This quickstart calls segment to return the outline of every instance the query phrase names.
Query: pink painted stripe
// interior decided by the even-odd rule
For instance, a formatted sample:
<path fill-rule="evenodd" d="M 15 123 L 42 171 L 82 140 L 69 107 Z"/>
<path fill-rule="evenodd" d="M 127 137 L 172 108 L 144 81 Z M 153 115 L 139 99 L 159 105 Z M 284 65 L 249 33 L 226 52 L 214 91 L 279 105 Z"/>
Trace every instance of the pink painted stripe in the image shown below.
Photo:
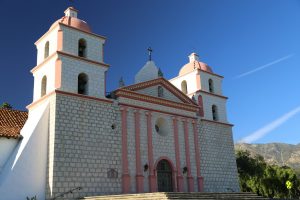
<path fill-rule="evenodd" d="M 203 178 L 201 177 L 201 173 L 200 158 L 200 154 L 199 145 L 198 136 L 197 125 L 197 121 L 193 120 L 192 121 L 194 136 L 194 140 L 195 152 L 195 156 L 197 171 L 198 188 L 198 191 L 201 192 L 203 191 Z"/>
<path fill-rule="evenodd" d="M 63 49 L 63 32 L 60 28 L 58 31 L 57 40 L 57 49 L 58 51 L 62 51 Z"/>
<path fill-rule="evenodd" d="M 58 57 L 55 62 L 55 88 L 58 89 L 61 87 L 61 78 L 62 66 L 62 62 Z"/>
<path fill-rule="evenodd" d="M 141 160 L 140 151 L 140 114 L 138 109 L 134 111 L 135 125 L 135 138 L 136 156 L 136 189 L 137 193 L 141 193 L 144 192 L 144 188 L 143 184 L 144 178 L 142 174 Z"/>
<path fill-rule="evenodd" d="M 188 190 L 189 192 L 193 192 L 194 191 L 194 187 L 193 178 L 191 174 L 191 166 L 190 157 L 190 153 L 189 149 L 190 149 L 189 143 L 188 128 L 188 123 L 186 119 L 183 119 L 184 131 L 185 148 L 185 152 L 186 162 L 188 170 L 187 172 L 188 186 Z"/>
<path fill-rule="evenodd" d="M 203 99 L 201 95 L 199 95 L 198 98 L 199 111 L 199 115 L 202 117 L 204 117 L 204 112 L 203 103 Z"/>

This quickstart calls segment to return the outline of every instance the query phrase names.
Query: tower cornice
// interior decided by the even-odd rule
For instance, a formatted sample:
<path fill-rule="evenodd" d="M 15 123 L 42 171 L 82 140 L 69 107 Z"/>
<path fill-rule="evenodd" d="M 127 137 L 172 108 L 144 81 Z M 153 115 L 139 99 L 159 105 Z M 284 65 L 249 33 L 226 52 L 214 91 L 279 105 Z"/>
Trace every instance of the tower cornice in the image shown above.
<path fill-rule="evenodd" d="M 74 55 L 64 52 L 60 51 L 57 51 L 55 52 L 48 57 L 42 62 L 36 66 L 32 68 L 30 72 L 33 73 L 46 63 L 50 61 L 50 60 L 56 56 L 58 57 L 59 55 L 61 56 L 65 56 L 79 60 L 85 62 L 95 64 L 95 65 L 107 68 L 111 65 L 104 63 L 95 61 L 85 58 Z"/>
<path fill-rule="evenodd" d="M 217 124 L 228 126 L 234 127 L 233 126 L 235 125 L 228 123 L 226 123 L 218 121 L 211 120 L 205 119 L 201 119 L 201 122 L 207 122 Z"/>
<path fill-rule="evenodd" d="M 198 90 L 192 93 L 188 94 L 189 95 L 197 93 L 197 92 L 209 95 L 216 97 L 218 97 L 224 99 L 228 99 L 228 97 L 213 93 L 208 92 L 203 90 Z"/>
<path fill-rule="evenodd" d="M 102 62 L 94 61 L 93 60 L 78 56 L 71 54 L 61 51 L 57 51 L 57 54 L 60 55 L 69 57 L 79 60 L 90 63 L 103 67 L 107 67 L 106 68 L 110 67 L 110 65 Z"/>

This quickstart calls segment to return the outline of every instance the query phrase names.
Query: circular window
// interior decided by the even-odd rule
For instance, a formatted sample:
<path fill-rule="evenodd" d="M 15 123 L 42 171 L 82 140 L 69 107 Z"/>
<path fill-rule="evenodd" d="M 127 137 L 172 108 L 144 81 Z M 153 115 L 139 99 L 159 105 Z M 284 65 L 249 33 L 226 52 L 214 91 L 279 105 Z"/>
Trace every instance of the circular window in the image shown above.
<path fill-rule="evenodd" d="M 156 121 L 155 126 L 155 130 L 158 134 L 162 136 L 166 136 L 168 134 L 168 130 L 167 121 L 163 118 L 158 118 Z"/>

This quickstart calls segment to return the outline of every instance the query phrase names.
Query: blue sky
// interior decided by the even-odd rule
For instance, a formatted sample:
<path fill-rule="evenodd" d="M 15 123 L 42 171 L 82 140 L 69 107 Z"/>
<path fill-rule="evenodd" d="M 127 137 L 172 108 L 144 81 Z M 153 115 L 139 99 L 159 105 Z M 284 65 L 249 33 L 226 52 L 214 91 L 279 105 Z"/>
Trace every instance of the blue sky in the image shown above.
<path fill-rule="evenodd" d="M 300 143 L 300 20 L 300 0 L 294 0 L 162 0 L 95 0 L 83 1 L 75 0 L 73 4 L 66 0 L 54 0 L 40 1 L 36 0 L 22 1 L 0 0 L 0 10 L 1 24 L 0 41 L 2 46 L 0 50 L 1 60 L 0 64 L 1 74 L 0 80 L 1 88 L 0 102 L 10 102 L 15 108 L 24 110 L 26 105 L 31 104 L 33 89 L 33 77 L 29 71 L 36 65 L 36 50 L 33 43 L 48 30 L 52 23 L 63 16 L 63 12 L 67 7 L 72 5 L 79 10 L 79 18 L 88 22 L 94 32 L 108 38 L 105 47 L 105 62 L 111 65 L 108 74 L 107 90 L 112 90 L 117 87 L 119 79 L 122 75 L 127 85 L 133 83 L 134 76 L 147 60 L 147 49 L 149 45 L 154 49 L 153 59 L 162 70 L 167 79 L 175 77 L 183 65 L 188 62 L 188 55 L 192 52 L 197 52 L 201 60 L 211 66 L 214 72 L 224 76 L 223 87 L 223 95 L 230 97 L 227 104 L 228 120 L 235 125 L 233 129 L 235 142 L 242 140 L 255 143 L 284 142 L 295 144 Z"/>

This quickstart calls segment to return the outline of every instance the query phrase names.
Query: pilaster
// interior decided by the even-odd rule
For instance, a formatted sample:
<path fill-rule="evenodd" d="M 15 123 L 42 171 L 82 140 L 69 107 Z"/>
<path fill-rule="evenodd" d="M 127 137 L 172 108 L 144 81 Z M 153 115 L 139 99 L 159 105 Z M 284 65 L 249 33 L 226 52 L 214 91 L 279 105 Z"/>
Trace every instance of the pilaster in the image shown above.
<path fill-rule="evenodd" d="M 135 109 L 137 110 L 134 110 L 135 128 L 135 140 L 136 158 L 136 191 L 137 193 L 141 193 L 144 191 L 143 180 L 144 182 L 144 177 L 142 174 L 141 160 L 140 149 L 140 114 L 139 109 Z"/>
<path fill-rule="evenodd" d="M 175 142 L 175 155 L 176 159 L 177 177 L 177 188 L 175 188 L 175 192 L 182 192 L 183 190 L 183 177 L 181 172 L 180 161 L 179 141 L 178 138 L 178 119 L 176 117 L 172 117 L 173 121 L 174 138 Z"/>
<path fill-rule="evenodd" d="M 120 110 L 121 110 L 122 126 L 122 193 L 130 193 L 130 176 L 128 166 L 128 159 L 127 134 L 127 107 L 121 107 Z"/>
<path fill-rule="evenodd" d="M 187 119 L 184 118 L 182 119 L 184 128 L 185 152 L 186 161 L 187 169 L 187 174 L 188 190 L 189 192 L 193 192 L 194 190 L 194 182 L 193 178 L 191 174 L 191 170 L 190 153 L 189 138 L 188 127 L 188 123 Z"/>
<path fill-rule="evenodd" d="M 152 133 L 152 116 L 151 112 L 146 112 L 147 122 L 147 130 L 148 148 L 148 153 L 149 171 L 149 177 L 148 175 L 149 183 L 149 191 L 152 192 L 156 192 L 157 190 L 156 178 L 154 172 L 154 167 L 153 154 L 153 150 Z"/>

